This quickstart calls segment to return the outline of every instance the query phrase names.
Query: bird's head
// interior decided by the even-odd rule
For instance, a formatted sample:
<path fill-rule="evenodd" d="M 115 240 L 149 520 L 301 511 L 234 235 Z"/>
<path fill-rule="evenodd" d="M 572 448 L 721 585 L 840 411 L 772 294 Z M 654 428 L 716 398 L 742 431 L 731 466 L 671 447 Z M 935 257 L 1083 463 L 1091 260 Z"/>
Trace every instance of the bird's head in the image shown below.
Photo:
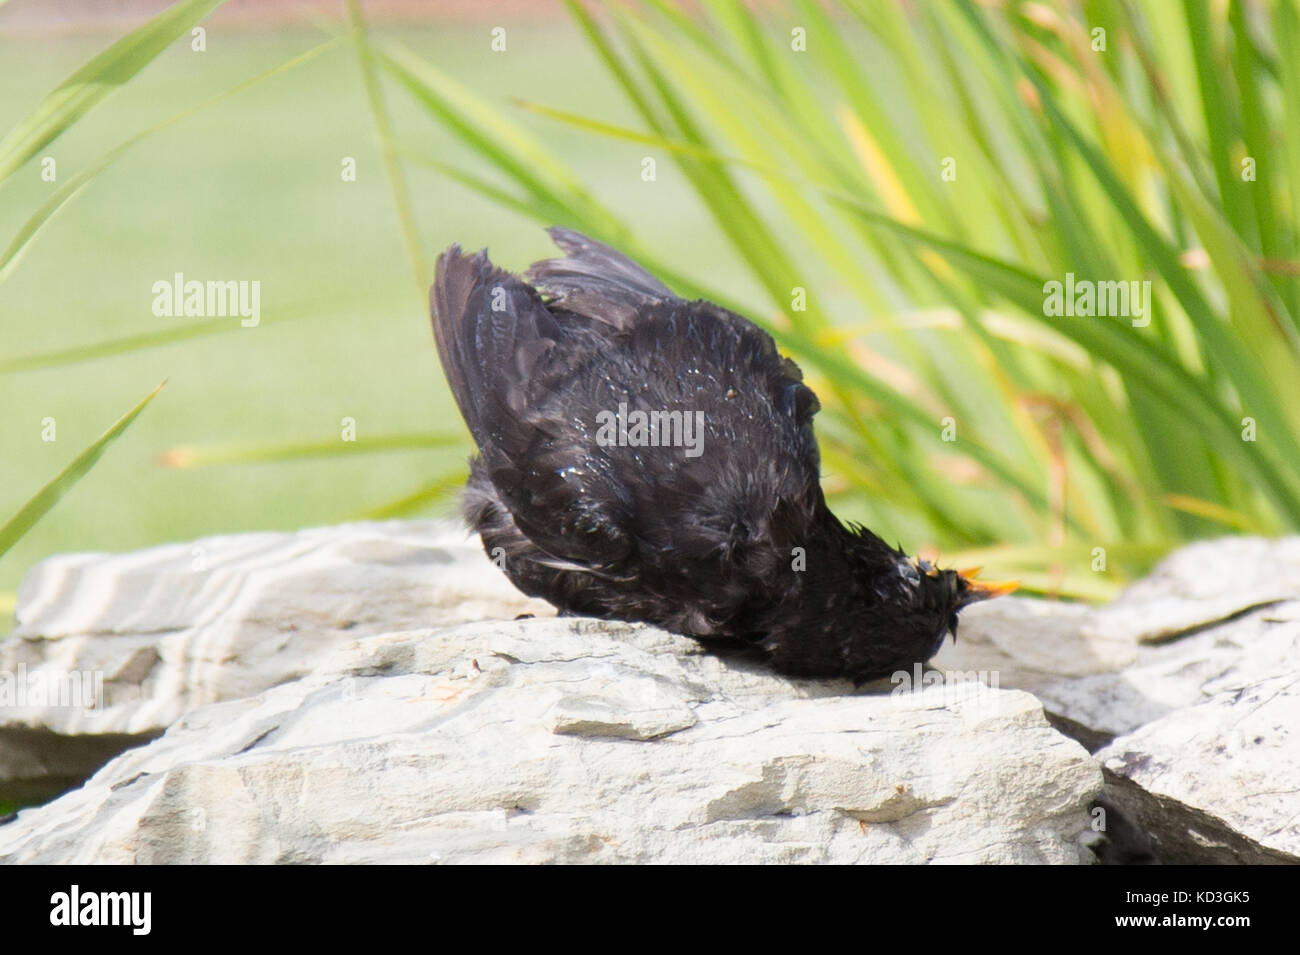
<path fill-rule="evenodd" d="M 949 632 L 956 639 L 959 612 L 971 604 L 1013 592 L 1019 585 L 1019 581 L 981 581 L 976 579 L 982 568 L 941 569 L 921 558 L 907 558 L 901 562 L 900 571 L 907 587 L 912 590 L 912 607 L 933 614 L 939 623 L 932 652 L 936 653 Z"/>
<path fill-rule="evenodd" d="M 850 599 L 864 602 L 863 611 L 848 610 L 853 622 L 844 628 L 850 631 L 841 644 L 844 671 L 859 683 L 911 668 L 932 658 L 939 651 L 950 632 L 955 640 L 959 613 L 970 604 L 1012 592 L 1017 586 L 1016 582 L 978 581 L 979 568 L 943 569 L 926 560 L 907 556 L 900 548 L 892 548 L 865 528 L 850 526 L 854 535 L 847 546 L 856 585 L 847 591 Z"/>

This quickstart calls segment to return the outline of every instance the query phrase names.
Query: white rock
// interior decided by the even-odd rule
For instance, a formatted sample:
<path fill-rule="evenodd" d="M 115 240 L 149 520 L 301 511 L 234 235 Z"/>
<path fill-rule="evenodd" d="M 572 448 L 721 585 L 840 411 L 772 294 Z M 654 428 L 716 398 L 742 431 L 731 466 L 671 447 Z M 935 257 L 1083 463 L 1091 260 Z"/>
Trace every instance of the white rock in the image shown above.
<path fill-rule="evenodd" d="M 524 599 L 459 528 L 442 522 L 390 522 L 274 534 L 234 535 L 120 555 L 69 555 L 39 564 L 20 588 L 16 632 L 0 644 L 0 801 L 49 797 L 124 748 L 172 727 L 163 739 L 115 759 L 83 789 L 0 829 L 0 851 L 17 860 L 661 860 L 1070 861 L 1098 766 L 1044 725 L 1034 695 L 1064 731 L 1102 753 L 1108 780 L 1104 800 L 1163 861 L 1271 861 L 1300 858 L 1294 806 L 1300 775 L 1293 682 L 1300 681 L 1300 540 L 1229 539 L 1193 545 L 1171 556 L 1107 608 L 1007 597 L 964 612 L 959 637 L 932 661 L 949 682 L 917 696 L 891 696 L 889 680 L 858 696 L 847 683 L 786 681 L 750 657 L 705 654 L 695 642 L 651 628 L 554 617 L 546 603 Z M 19 672 L 50 684 L 88 673 L 96 706 L 5 698 Z"/>
<path fill-rule="evenodd" d="M 118 555 L 78 554 L 51 558 L 34 567 L 19 587 L 15 632 L 0 645 L 0 672 L 18 673 L 20 665 L 32 682 L 45 676 L 52 685 L 76 673 L 98 674 L 104 692 L 93 706 L 7 706 L 0 709 L 0 726 L 39 726 L 61 734 L 149 733 L 163 730 L 186 711 L 211 702 L 245 696 L 305 674 L 332 647 L 365 634 L 525 613 L 554 613 L 547 603 L 525 599 L 487 559 L 477 539 L 446 522 L 390 522 L 345 525 L 297 532 L 227 535 Z"/>
<path fill-rule="evenodd" d="M 1099 610 L 1094 626 L 1142 643 L 1156 643 L 1206 625 L 1218 623 L 1244 611 L 1279 601 L 1300 597 L 1300 536 L 1276 540 L 1257 537 L 1237 537 L 1198 542 L 1176 551 L 1160 563 L 1149 576 L 1130 585 L 1112 604 Z"/>
<path fill-rule="evenodd" d="M 904 694 L 854 695 L 847 684 L 782 680 L 751 661 L 703 653 L 695 642 L 643 626 L 552 618 L 475 624 L 363 638 L 336 649 L 314 674 L 239 700 L 202 707 L 186 715 L 155 743 L 117 756 L 83 787 L 0 828 L 0 862 L 1025 862 L 1074 863 L 1090 857 L 1078 842 L 1102 776 L 1083 748 L 1050 728 L 1031 695 L 972 686 Z"/>
<path fill-rule="evenodd" d="M 1181 621 L 1198 621 L 1178 638 L 1148 643 L 1142 635 L 1152 633 L 1150 611 L 1132 608 L 1148 624 L 1112 631 L 1108 625 L 1119 617 L 1114 604 L 1101 608 L 1017 598 L 1006 598 L 972 607 L 963 614 L 957 644 L 948 643 L 932 661 L 935 668 L 954 673 L 980 673 L 989 685 L 1026 690 L 1040 698 L 1047 709 L 1105 737 L 1118 736 L 1216 695 L 1223 687 L 1244 685 L 1281 672 L 1300 672 L 1300 599 L 1268 602 L 1242 614 L 1240 606 L 1223 620 L 1218 616 L 1225 604 L 1209 599 L 1196 615 L 1187 610 L 1195 601 L 1184 601 Z M 1168 596 L 1135 584 L 1132 593 L 1147 592 L 1159 606 L 1167 606 Z M 1300 598 L 1299 575 L 1291 584 L 1293 597 Z M 1274 581 L 1272 593 L 1281 592 L 1281 585 Z"/>
<path fill-rule="evenodd" d="M 1223 861 L 1246 862 L 1300 860 L 1300 675 L 1293 672 L 1223 691 L 1196 704 L 1174 712 L 1116 740 L 1097 754 L 1108 771 L 1140 788 L 1128 790 L 1127 808 L 1143 817 L 1160 855 L 1194 843 L 1207 850 L 1224 849 Z M 1242 844 L 1247 840 L 1280 854 L 1274 858 Z M 1209 821 L 1184 808 L 1210 815 Z"/>
<path fill-rule="evenodd" d="M 1105 800 L 1146 836 L 1154 859 L 1177 862 L 1300 862 L 1300 736 L 1294 730 L 1300 719 L 1300 538 L 1272 541 L 1244 538 L 1200 543 L 1169 556 L 1151 577 L 1133 584 L 1116 603 L 1099 609 L 1009 598 L 974 607 L 963 617 L 958 645 L 946 647 L 933 663 L 947 672 L 977 673 L 991 685 L 1032 691 L 1054 717 L 1064 717 L 1071 735 L 1097 749 L 1109 776 Z"/>

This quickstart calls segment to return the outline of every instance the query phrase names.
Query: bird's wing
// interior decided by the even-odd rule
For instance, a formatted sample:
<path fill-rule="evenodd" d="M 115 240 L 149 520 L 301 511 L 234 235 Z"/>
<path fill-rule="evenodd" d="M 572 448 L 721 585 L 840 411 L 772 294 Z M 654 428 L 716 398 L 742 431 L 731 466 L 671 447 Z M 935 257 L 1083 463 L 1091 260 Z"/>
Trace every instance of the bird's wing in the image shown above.
<path fill-rule="evenodd" d="M 592 321 L 594 327 L 630 335 L 623 342 L 635 348 L 637 337 L 660 337 L 666 316 L 673 316 L 673 328 L 680 322 L 685 334 L 686 315 L 693 314 L 716 323 L 727 331 L 719 339 L 742 354 L 755 378 L 769 388 L 772 400 L 787 411 L 798 429 L 811 428 L 811 420 L 821 407 L 814 393 L 803 383 L 801 371 L 792 360 L 780 356 L 771 336 L 746 319 L 708 301 L 686 303 L 634 261 L 614 249 L 572 230 L 553 226 L 546 231 L 567 256 L 535 262 L 525 273 L 523 278 L 546 297 L 549 305 Z M 686 333 L 683 338 L 663 343 L 669 350 L 718 347 Z M 815 443 L 808 434 L 814 456 L 809 462 L 816 470 Z M 690 355 L 682 355 L 680 363 L 684 368 Z"/>
<path fill-rule="evenodd" d="M 614 249 L 569 229 L 553 227 L 547 230 L 554 242 L 566 253 L 565 257 L 536 262 L 524 273 L 524 279 L 547 297 L 551 304 L 620 330 L 626 330 L 649 306 L 676 298 L 670 290 L 636 263 Z"/>
<path fill-rule="evenodd" d="M 633 547 L 624 530 L 628 519 L 615 493 L 591 493 L 600 483 L 574 469 L 584 450 L 569 433 L 570 424 L 556 416 L 553 404 L 571 378 L 575 349 L 556 348 L 566 335 L 535 290 L 511 274 L 493 266 L 483 251 L 466 256 L 454 245 L 440 256 L 430 297 L 433 328 L 439 354 L 455 400 L 479 448 L 485 470 L 520 531 L 560 566 L 610 574 Z"/>

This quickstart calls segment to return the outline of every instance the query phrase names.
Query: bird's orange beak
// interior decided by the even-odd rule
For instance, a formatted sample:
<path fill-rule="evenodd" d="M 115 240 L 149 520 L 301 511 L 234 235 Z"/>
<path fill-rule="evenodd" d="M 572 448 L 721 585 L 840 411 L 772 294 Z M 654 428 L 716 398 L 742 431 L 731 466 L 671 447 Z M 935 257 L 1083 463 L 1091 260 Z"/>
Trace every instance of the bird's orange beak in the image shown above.
<path fill-rule="evenodd" d="M 983 568 L 978 566 L 958 570 L 958 574 L 967 581 L 969 592 L 974 600 L 990 599 L 1012 593 L 1019 588 L 1019 581 L 980 581 L 975 579 Z"/>
<path fill-rule="evenodd" d="M 1020 584 L 1019 580 L 1009 580 L 1007 581 L 988 581 L 971 583 L 970 590 L 978 595 L 984 600 L 1009 594 L 1017 590 Z"/>

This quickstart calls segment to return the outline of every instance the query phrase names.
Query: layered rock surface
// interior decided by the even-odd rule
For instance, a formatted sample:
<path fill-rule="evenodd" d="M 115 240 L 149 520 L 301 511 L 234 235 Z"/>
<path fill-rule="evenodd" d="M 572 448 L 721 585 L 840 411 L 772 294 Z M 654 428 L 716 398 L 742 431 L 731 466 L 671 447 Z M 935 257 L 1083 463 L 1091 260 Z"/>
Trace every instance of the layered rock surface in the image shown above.
<path fill-rule="evenodd" d="M 779 678 L 750 655 L 705 653 L 696 642 L 645 626 L 552 617 L 549 606 L 520 596 L 460 529 L 437 522 L 398 522 L 223 537 L 120 555 L 68 555 L 39 564 L 21 586 L 14 633 L 0 644 L 0 671 L 51 688 L 82 672 L 98 687 L 91 707 L 29 694 L 0 704 L 0 803 L 46 798 L 95 772 L 85 784 L 0 826 L 0 862 L 408 861 L 711 861 L 1021 862 L 1292 861 L 1300 857 L 1300 742 L 1293 731 L 1300 692 L 1300 540 L 1232 539 L 1187 547 L 1104 609 L 1012 597 L 971 608 L 929 677 L 914 673 L 870 686 Z"/>
<path fill-rule="evenodd" d="M 646 627 L 550 618 L 420 630 L 361 639 L 339 648 L 313 674 L 247 698 L 202 707 L 181 718 L 159 741 L 120 755 L 80 789 L 0 829 L 0 862 L 932 862 L 1078 862 L 1087 806 L 1101 785 L 1100 770 L 1080 745 L 1052 730 L 1032 696 L 971 685 L 956 697 L 942 688 L 918 694 L 855 696 L 836 685 L 788 683 L 747 662 L 729 664 L 676 636 Z"/>

